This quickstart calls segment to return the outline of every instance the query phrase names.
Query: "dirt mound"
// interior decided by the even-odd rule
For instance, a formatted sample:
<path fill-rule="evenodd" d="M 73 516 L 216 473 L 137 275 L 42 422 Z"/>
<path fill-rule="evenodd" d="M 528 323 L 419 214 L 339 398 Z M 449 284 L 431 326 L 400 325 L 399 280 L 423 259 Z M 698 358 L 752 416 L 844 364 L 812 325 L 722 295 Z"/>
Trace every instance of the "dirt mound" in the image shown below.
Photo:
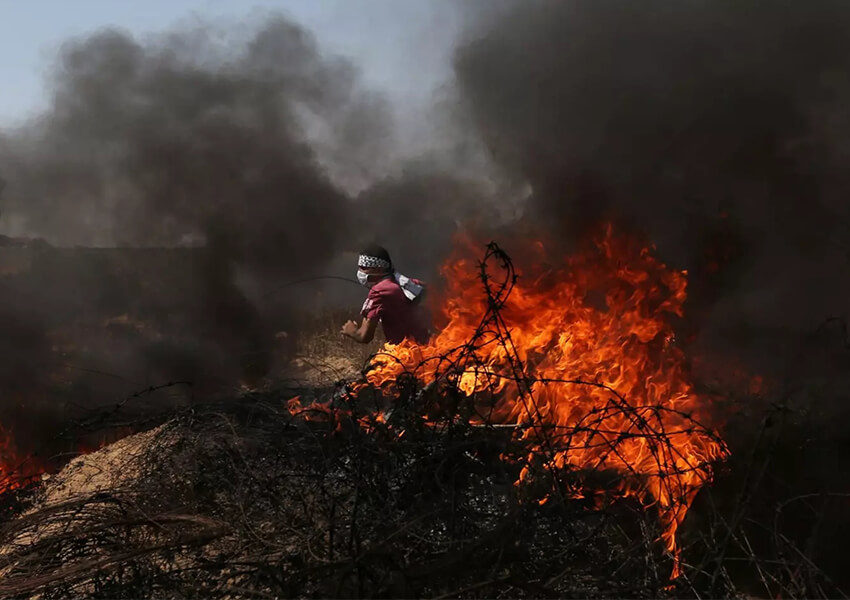
<path fill-rule="evenodd" d="M 85 454 L 72 459 L 57 475 L 43 475 L 44 483 L 32 512 L 76 499 L 121 489 L 133 483 L 142 473 L 145 463 L 150 461 L 154 453 L 166 452 L 177 441 L 174 429 L 165 424 L 151 430 L 129 436 L 89 454 Z"/>

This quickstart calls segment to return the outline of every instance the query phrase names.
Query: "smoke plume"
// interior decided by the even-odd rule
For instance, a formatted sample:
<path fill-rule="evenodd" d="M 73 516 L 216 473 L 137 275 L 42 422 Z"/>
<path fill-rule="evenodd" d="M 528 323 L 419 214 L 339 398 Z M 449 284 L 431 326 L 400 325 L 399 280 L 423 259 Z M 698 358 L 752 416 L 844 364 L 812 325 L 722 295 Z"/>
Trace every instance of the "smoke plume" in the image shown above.
<path fill-rule="evenodd" d="M 529 184 L 532 190 L 525 216 L 557 239 L 571 239 L 602 219 L 614 219 L 647 235 L 668 262 L 691 270 L 691 313 L 699 315 L 705 333 L 746 348 L 757 336 L 763 343 L 772 328 L 811 331 L 827 317 L 845 315 L 850 297 L 850 232 L 846 199 L 850 186 L 844 163 L 848 155 L 846 106 L 850 91 L 850 8 L 846 3 L 824 0 L 812 2 L 582 1 L 510 4 L 484 12 L 455 56 L 457 82 L 469 116 L 494 159 L 507 175 Z"/>
<path fill-rule="evenodd" d="M 689 326 L 681 342 L 775 374 L 799 362 L 801 344 L 829 317 L 845 317 L 850 299 L 850 212 L 847 207 L 850 120 L 845 109 L 850 91 L 850 8 L 840 1 L 784 2 L 570 1 L 466 4 L 470 25 L 455 50 L 453 79 L 424 121 L 434 125 L 430 151 L 414 158 L 396 144 L 388 101 L 361 85 L 356 65 L 324 54 L 309 33 L 283 18 L 271 18 L 254 29 L 201 27 L 143 40 L 110 29 L 64 44 L 51 80 L 52 104 L 40 118 L 0 136 L 0 172 L 5 182 L 0 229 L 10 236 L 41 237 L 56 246 L 192 247 L 190 254 L 157 254 L 162 265 L 186 260 L 182 279 L 157 271 L 140 279 L 104 259 L 71 268 L 56 248 L 40 252 L 41 275 L 28 278 L 25 319 L 30 345 L 10 344 L 40 364 L 51 355 L 44 335 L 95 305 L 169 323 L 175 335 L 116 353 L 91 351 L 110 367 L 132 366 L 134 382 L 185 378 L 226 383 L 256 379 L 267 370 L 275 330 L 292 328 L 296 290 L 263 301 L 282 281 L 324 274 L 349 275 L 349 254 L 364 242 L 377 241 L 388 247 L 399 267 L 412 275 L 432 277 L 458 229 L 473 229 L 495 237 L 528 233 L 567 247 L 598 222 L 611 219 L 653 241 L 665 262 L 690 270 Z M 826 343 L 838 357 L 846 356 L 843 337 L 828 328 Z M 22 306 L 3 307 L 13 322 Z M 825 362 L 843 370 L 844 357 Z"/>
<path fill-rule="evenodd" d="M 790 410 L 769 473 L 765 504 L 792 494 L 846 489 L 850 471 L 838 457 L 847 444 L 850 357 L 844 325 L 850 305 L 850 180 L 847 169 L 850 81 L 850 4 L 829 0 L 807 2 L 578 0 L 567 2 L 511 2 L 484 9 L 454 57 L 457 83 L 467 116 L 505 178 L 531 186 L 524 221 L 541 237 L 568 245 L 602 220 L 613 220 L 653 241 L 664 261 L 689 271 L 688 322 L 681 343 L 729 382 L 742 373 L 764 373 L 773 388 L 764 397 Z M 734 452 L 748 453 L 753 446 L 754 421 L 764 414 L 766 402 L 750 396 L 723 431 Z M 810 546 L 829 573 L 841 574 L 839 542 L 847 537 L 847 514 L 829 521 L 837 534 L 810 541 Z"/>
<path fill-rule="evenodd" d="M 4 202 L 15 221 L 5 223 L 9 232 L 41 236 L 56 244 L 172 246 L 214 240 L 227 246 L 229 254 L 248 262 L 294 269 L 308 261 L 325 259 L 339 249 L 338 238 L 348 214 L 343 194 L 333 185 L 307 140 L 305 131 L 312 122 L 327 122 L 341 129 L 339 144 L 356 153 L 359 139 L 355 128 L 379 126 L 379 102 L 358 88 L 355 69 L 347 63 L 323 59 L 308 33 L 283 19 L 268 22 L 251 39 L 224 49 L 218 47 L 215 31 L 205 29 L 174 33 L 157 42 L 143 44 L 118 31 L 106 31 L 64 45 L 53 84 L 53 103 L 49 112 L 23 131 L 4 140 L 3 163 L 11 183 Z"/>
<path fill-rule="evenodd" d="M 0 133 L 0 172 L 4 178 L 2 231 L 12 237 L 43 238 L 50 244 L 31 245 L 32 269 L 6 281 L 9 291 L 0 302 L 0 320 L 15 324 L 2 348 L 0 378 L 4 391 L 19 390 L 27 380 L 31 388 L 21 402 L 56 415 L 60 397 L 75 405 L 114 401 L 140 386 L 190 379 L 201 392 L 253 381 L 267 373 L 276 330 L 291 325 L 292 313 L 279 303 L 270 308 L 257 301 L 267 289 L 291 278 L 320 274 L 327 261 L 352 246 L 352 205 L 346 187 L 371 176 L 365 156 L 380 157 L 392 131 L 382 98 L 360 86 L 357 69 L 346 61 L 323 55 L 311 35 L 286 19 L 274 17 L 247 34 L 208 27 L 178 30 L 142 42 L 121 31 L 107 30 L 67 42 L 61 49 L 50 84 L 52 102 L 45 114 L 15 130 Z M 62 353 L 48 337 L 65 336 L 73 356 L 87 360 L 85 382 L 61 371 Z M 97 252 L 110 245 L 129 250 Z M 147 331 L 151 321 L 164 331 Z M 111 317 L 105 328 L 97 319 Z"/>

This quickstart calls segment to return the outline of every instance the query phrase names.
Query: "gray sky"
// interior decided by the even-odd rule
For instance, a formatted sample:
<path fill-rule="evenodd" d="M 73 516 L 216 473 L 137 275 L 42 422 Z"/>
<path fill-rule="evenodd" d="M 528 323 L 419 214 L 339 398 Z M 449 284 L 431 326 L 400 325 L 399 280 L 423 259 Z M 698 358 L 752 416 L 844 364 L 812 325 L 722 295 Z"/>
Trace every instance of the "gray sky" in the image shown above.
<path fill-rule="evenodd" d="M 362 71 L 363 80 L 368 86 L 385 92 L 400 111 L 415 110 L 428 104 L 434 89 L 450 76 L 450 60 L 453 43 L 462 27 L 462 11 L 458 4 L 444 0 L 48 0 L 0 0 L 0 127 L 12 126 L 40 112 L 48 103 L 45 81 L 61 43 L 71 37 L 85 35 L 105 27 L 120 27 L 140 37 L 161 32 L 175 26 L 206 21 L 249 22 L 271 12 L 281 12 L 313 32 L 326 52 L 349 57 Z"/>

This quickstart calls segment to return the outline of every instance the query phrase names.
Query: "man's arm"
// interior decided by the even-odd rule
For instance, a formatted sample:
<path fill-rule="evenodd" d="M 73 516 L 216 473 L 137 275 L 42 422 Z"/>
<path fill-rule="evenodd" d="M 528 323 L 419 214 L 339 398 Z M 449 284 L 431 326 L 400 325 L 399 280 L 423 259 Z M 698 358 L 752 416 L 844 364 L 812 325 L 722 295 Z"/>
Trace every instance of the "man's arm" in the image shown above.
<path fill-rule="evenodd" d="M 343 326 L 341 333 L 346 336 L 351 338 L 360 343 L 370 343 L 374 337 L 377 325 L 377 320 L 375 320 L 364 318 L 359 328 L 355 322 L 350 320 Z"/>

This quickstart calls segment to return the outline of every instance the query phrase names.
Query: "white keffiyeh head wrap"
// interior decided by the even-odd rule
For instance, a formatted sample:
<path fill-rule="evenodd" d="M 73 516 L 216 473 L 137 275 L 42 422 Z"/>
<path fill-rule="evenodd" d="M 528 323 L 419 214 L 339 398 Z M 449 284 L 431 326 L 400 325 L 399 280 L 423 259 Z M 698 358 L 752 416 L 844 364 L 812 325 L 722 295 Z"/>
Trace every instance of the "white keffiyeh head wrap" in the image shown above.
<path fill-rule="evenodd" d="M 423 286 L 417 283 L 412 279 L 394 270 L 392 277 L 400 287 L 405 295 L 410 301 L 414 301 L 424 290 Z M 393 267 L 390 262 L 382 258 L 361 254 L 358 258 L 358 268 L 381 268 L 389 270 Z"/>
<path fill-rule="evenodd" d="M 375 268 L 377 267 L 386 269 L 390 269 L 392 266 L 390 262 L 381 258 L 360 254 L 358 260 L 358 266 L 361 268 Z"/>

